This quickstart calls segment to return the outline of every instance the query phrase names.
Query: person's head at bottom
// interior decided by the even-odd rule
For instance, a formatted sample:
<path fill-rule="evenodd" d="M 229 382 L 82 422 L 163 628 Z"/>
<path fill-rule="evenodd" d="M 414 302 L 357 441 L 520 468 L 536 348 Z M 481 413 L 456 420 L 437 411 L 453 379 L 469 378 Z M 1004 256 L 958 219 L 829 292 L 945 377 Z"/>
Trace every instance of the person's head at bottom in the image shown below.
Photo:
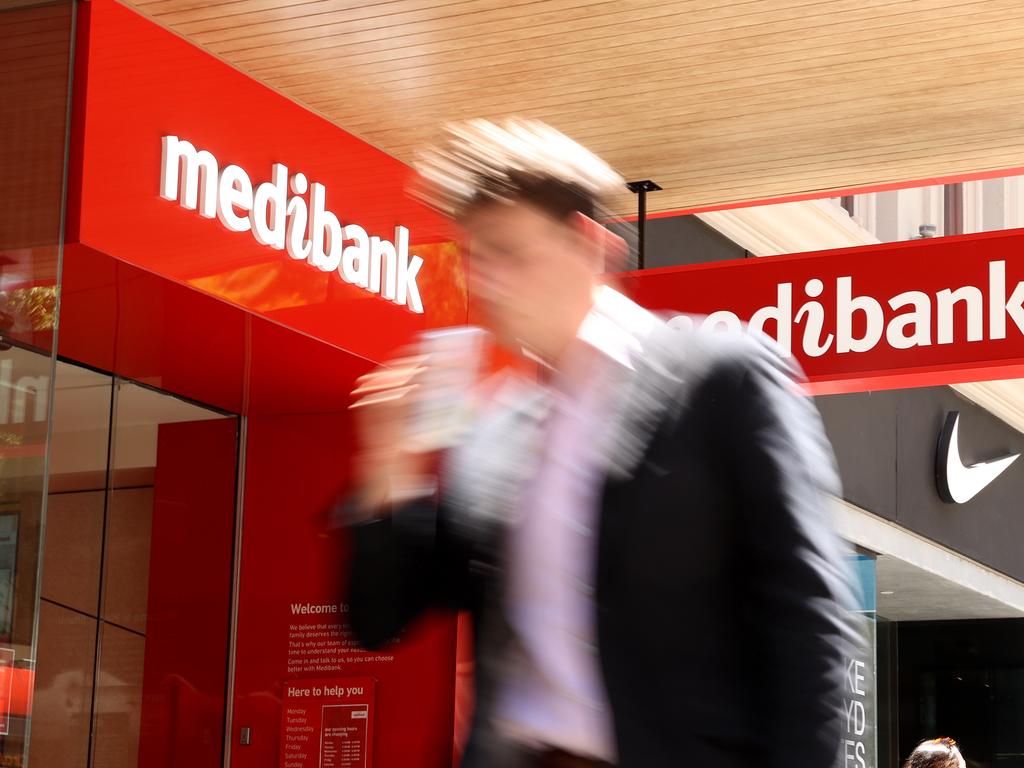
<path fill-rule="evenodd" d="M 591 152 L 549 126 L 534 121 L 510 120 L 500 124 L 477 120 L 448 126 L 444 139 L 418 157 L 419 184 L 414 190 L 420 198 L 455 221 L 467 248 L 470 291 L 483 313 L 483 324 L 496 335 L 496 340 L 514 351 L 524 349 L 552 363 L 558 359 L 592 305 L 594 292 L 605 269 L 620 269 L 626 244 L 598 223 L 609 196 L 624 191 L 623 178 Z"/>
<path fill-rule="evenodd" d="M 947 736 L 923 741 L 917 746 L 904 764 L 902 768 L 966 768 L 966 764 L 955 741 Z"/>

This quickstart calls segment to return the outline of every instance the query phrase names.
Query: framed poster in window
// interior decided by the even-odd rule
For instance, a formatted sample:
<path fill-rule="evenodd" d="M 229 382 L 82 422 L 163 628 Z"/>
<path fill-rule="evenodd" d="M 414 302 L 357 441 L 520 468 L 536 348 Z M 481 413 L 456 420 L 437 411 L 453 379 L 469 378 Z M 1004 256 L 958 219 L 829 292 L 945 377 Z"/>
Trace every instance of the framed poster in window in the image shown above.
<path fill-rule="evenodd" d="M 0 513 L 0 642 L 9 642 L 11 637 L 14 598 L 19 517 L 18 513 Z"/>

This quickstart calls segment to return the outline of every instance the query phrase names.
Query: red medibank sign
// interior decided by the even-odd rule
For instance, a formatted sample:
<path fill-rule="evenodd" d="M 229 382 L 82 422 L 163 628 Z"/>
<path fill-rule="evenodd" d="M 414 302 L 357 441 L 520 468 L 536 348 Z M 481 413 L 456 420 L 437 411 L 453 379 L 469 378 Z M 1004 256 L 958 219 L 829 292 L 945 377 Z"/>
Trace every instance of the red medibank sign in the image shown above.
<path fill-rule="evenodd" d="M 358 224 L 342 225 L 337 216 L 326 207 L 326 187 L 318 182 L 310 183 L 304 173 L 290 174 L 288 166 L 274 163 L 270 180 L 255 185 L 246 170 L 236 165 L 222 166 L 210 151 L 198 149 L 188 141 L 172 135 L 161 137 L 160 197 L 197 212 L 205 218 L 216 219 L 229 230 L 237 233 L 250 232 L 258 244 L 288 253 L 291 259 L 306 262 L 324 272 L 338 271 L 343 280 L 421 314 L 424 310 L 416 279 L 424 260 L 408 253 L 409 229 L 396 225 L 394 242 L 370 234 Z"/>
<path fill-rule="evenodd" d="M 708 330 L 740 328 L 741 321 L 772 336 L 802 363 L 814 392 L 836 392 L 1024 376 L 1024 231 L 1012 231 L 827 251 L 808 254 L 654 270 L 622 276 L 628 292 L 646 307 L 699 314 L 696 322 Z M 689 326 L 694 320 L 680 316 L 672 322 Z"/>
<path fill-rule="evenodd" d="M 113 0 L 94 0 L 82 5 L 76 62 L 71 171 L 69 177 L 68 240 L 204 292 L 363 357 L 379 360 L 418 329 L 466 322 L 466 281 L 448 222 L 404 193 L 412 170 L 402 163 Z"/>

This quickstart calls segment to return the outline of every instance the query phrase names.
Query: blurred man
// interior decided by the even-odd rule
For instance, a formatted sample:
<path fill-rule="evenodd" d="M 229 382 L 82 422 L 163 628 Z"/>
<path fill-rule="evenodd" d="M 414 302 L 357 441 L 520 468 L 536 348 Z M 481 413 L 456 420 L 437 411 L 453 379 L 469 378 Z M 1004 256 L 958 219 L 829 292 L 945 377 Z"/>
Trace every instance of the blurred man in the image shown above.
<path fill-rule="evenodd" d="M 539 382 L 509 375 L 460 445 L 440 457 L 411 449 L 404 440 L 417 388 L 431 361 L 403 359 L 367 377 L 356 391 L 361 440 L 351 590 L 351 625 L 367 647 L 384 643 L 431 605 L 472 611 L 477 645 L 477 710 L 463 765 L 475 768 L 582 766 L 730 768 L 734 766 L 831 768 L 838 747 L 846 589 L 840 551 L 826 521 L 825 493 L 838 491 L 830 452 L 811 402 L 800 396 L 790 366 L 749 336 L 678 331 L 603 284 L 605 262 L 623 249 L 595 220 L 602 200 L 623 182 L 605 163 L 559 133 L 537 123 L 479 121 L 451 128 L 446 143 L 424 156 L 419 167 L 428 201 L 455 219 L 467 238 L 471 287 L 498 342 L 543 363 Z"/>

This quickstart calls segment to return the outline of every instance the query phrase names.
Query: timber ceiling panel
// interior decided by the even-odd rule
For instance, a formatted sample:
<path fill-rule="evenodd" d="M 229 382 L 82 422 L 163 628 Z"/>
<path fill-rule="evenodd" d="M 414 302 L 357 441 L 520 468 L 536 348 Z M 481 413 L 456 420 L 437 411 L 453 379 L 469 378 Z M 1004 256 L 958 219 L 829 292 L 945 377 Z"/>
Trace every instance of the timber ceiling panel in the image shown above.
<path fill-rule="evenodd" d="M 421 0 L 128 0 L 130 4 L 227 61 L 404 161 L 447 120 L 515 114 L 543 119 L 599 152 L 629 179 L 652 178 L 665 189 L 648 197 L 649 211 L 669 210 L 1024 165 L 1024 1 L 1012 0 Z M 617 206 L 622 213 L 635 210 L 635 200 L 626 192 Z"/>

